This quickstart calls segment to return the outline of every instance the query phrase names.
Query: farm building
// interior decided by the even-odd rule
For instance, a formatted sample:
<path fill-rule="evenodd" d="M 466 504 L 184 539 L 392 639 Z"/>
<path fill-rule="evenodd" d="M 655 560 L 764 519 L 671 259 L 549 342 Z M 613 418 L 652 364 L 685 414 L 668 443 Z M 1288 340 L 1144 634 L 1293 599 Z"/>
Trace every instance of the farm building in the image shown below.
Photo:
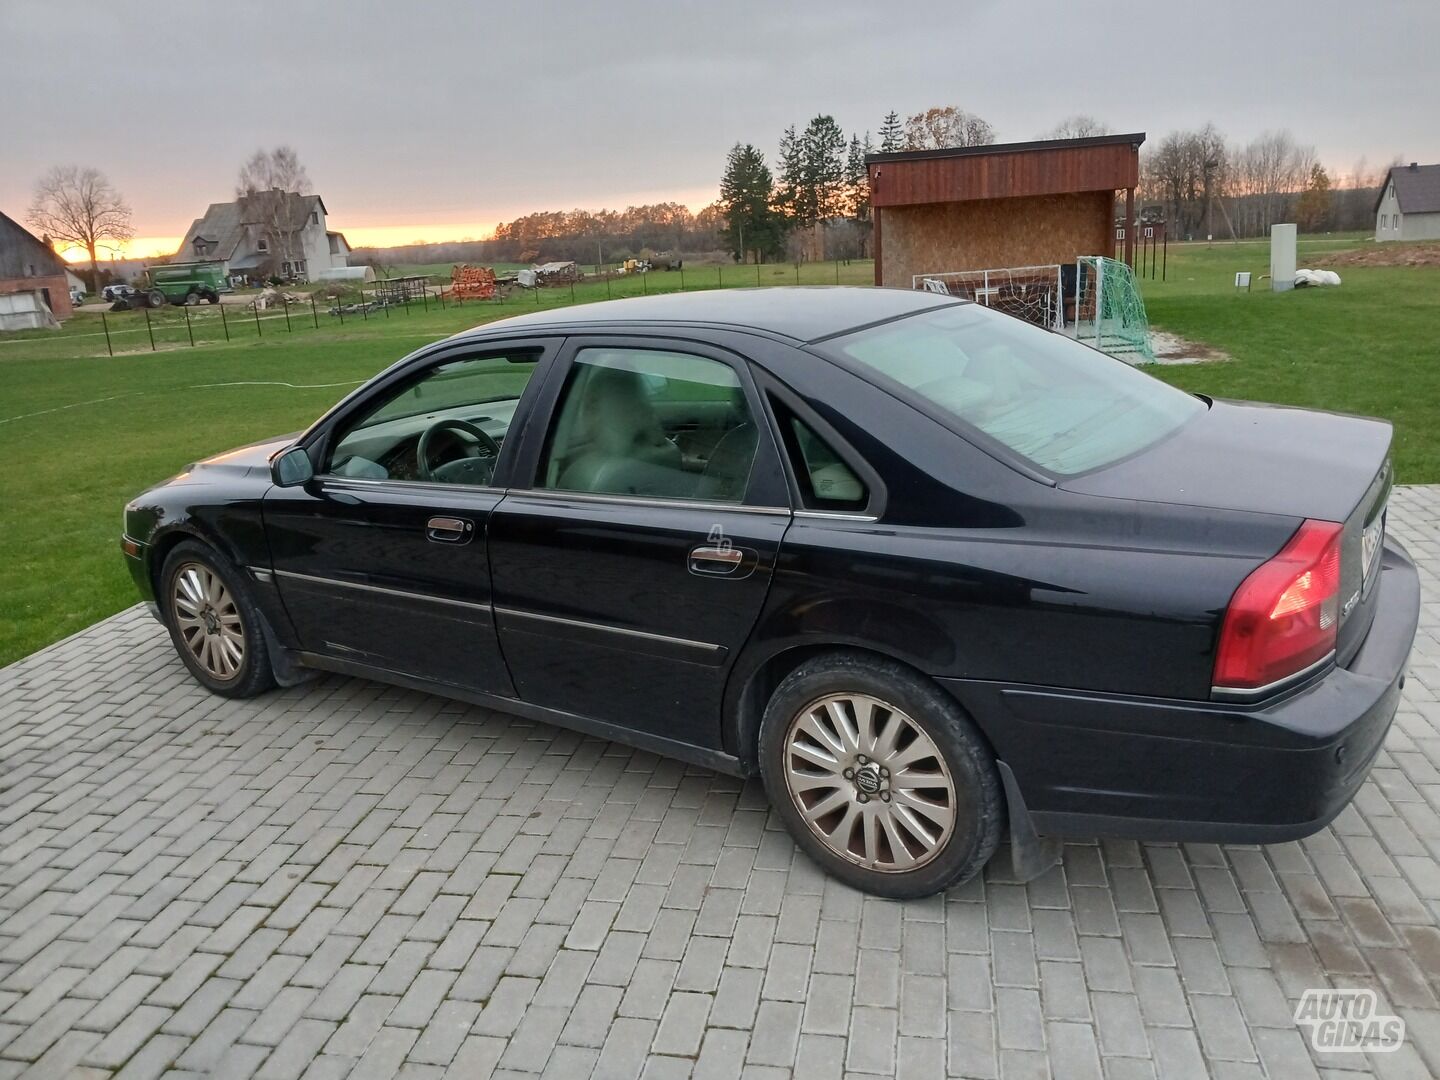
<path fill-rule="evenodd" d="M 56 252 L 7 215 L 0 213 L 0 297 L 24 295 L 34 298 L 7 301 L 0 316 L 0 329 L 13 329 L 54 324 L 52 318 L 61 320 L 70 317 L 72 310 L 65 265 Z"/>
<path fill-rule="evenodd" d="M 867 158 L 874 222 L 875 284 L 910 287 L 919 274 L 1072 263 L 1081 256 L 1112 255 L 1115 248 L 1114 203 L 1117 190 L 1126 192 L 1126 220 L 1133 220 L 1134 191 L 1139 179 L 1139 149 L 1146 135 L 1136 133 L 1086 138 L 875 154 Z M 1133 237 L 1126 236 L 1126 262 L 1133 262 Z"/>
<path fill-rule="evenodd" d="M 1413 162 L 1406 166 L 1392 166 L 1377 201 L 1375 241 L 1440 239 L 1440 164 L 1422 166 Z"/>
<path fill-rule="evenodd" d="M 320 196 L 274 191 L 238 197 L 234 202 L 210 204 L 204 216 L 192 222 L 174 258 L 176 262 L 209 261 L 222 263 L 226 275 L 235 278 L 259 278 L 274 275 L 306 281 L 324 270 L 347 266 L 350 247 L 342 233 L 327 230 L 327 210 Z"/>

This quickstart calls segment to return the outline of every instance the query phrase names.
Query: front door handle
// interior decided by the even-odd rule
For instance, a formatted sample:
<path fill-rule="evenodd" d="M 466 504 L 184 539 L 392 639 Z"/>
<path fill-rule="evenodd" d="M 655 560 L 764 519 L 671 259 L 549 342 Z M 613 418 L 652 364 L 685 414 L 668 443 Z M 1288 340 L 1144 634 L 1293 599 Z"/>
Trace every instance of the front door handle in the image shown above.
<path fill-rule="evenodd" d="M 474 526 L 471 521 L 456 517 L 436 516 L 429 519 L 426 526 L 426 538 L 433 542 L 462 544 L 468 542 L 474 534 Z"/>
<path fill-rule="evenodd" d="M 735 573 L 743 565 L 745 557 L 744 550 L 727 545 L 702 544 L 691 549 L 688 560 L 689 568 L 693 573 L 711 575 L 727 575 Z"/>

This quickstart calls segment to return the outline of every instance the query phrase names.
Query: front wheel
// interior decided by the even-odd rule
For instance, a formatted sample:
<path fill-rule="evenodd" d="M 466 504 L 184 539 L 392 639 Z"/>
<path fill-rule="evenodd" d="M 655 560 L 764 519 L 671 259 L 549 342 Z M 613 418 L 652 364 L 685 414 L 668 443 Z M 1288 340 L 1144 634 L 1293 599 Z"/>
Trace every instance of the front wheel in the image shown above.
<path fill-rule="evenodd" d="M 150 290 L 146 295 L 149 307 L 154 308 L 159 308 L 165 305 L 166 299 L 163 293 L 158 290 Z"/>
<path fill-rule="evenodd" d="M 863 891 L 894 898 L 924 897 L 969 879 L 983 867 L 997 847 L 1003 827 L 1003 796 L 993 757 L 979 732 L 941 688 L 899 664 L 862 654 L 836 653 L 807 660 L 779 684 L 766 709 L 760 730 L 760 767 L 769 798 L 799 846 L 832 875 Z"/>
<path fill-rule="evenodd" d="M 251 697 L 275 685 L 260 615 L 239 570 L 212 549 L 196 541 L 183 541 L 168 554 L 161 573 L 161 605 L 172 640 L 183 662 L 202 685 L 218 695 L 239 698 Z"/>

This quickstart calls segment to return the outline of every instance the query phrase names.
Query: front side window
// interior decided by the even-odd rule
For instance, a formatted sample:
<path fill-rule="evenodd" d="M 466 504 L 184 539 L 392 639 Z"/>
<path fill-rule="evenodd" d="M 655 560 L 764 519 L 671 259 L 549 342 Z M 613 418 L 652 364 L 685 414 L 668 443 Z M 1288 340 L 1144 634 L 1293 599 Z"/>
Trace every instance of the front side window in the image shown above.
<path fill-rule="evenodd" d="M 716 502 L 741 502 L 744 496 L 757 448 L 757 428 L 736 371 L 727 364 L 695 355 L 661 350 L 618 348 L 586 348 L 577 353 L 557 407 L 539 477 L 540 486 L 565 491 Z"/>
<path fill-rule="evenodd" d="M 826 343 L 823 350 L 843 362 L 854 363 L 913 394 L 928 405 L 972 427 L 1048 473 L 1071 475 L 1109 464 L 1157 442 L 1206 409 L 1204 403 L 1112 357 L 1060 335 L 973 304 L 944 307 L 846 335 Z"/>
<path fill-rule="evenodd" d="M 388 395 L 338 431 L 329 451 L 325 472 L 340 477 L 479 485 L 488 485 L 521 396 L 538 363 L 538 353 L 520 352 L 513 355 L 458 359 L 435 366 Z"/>

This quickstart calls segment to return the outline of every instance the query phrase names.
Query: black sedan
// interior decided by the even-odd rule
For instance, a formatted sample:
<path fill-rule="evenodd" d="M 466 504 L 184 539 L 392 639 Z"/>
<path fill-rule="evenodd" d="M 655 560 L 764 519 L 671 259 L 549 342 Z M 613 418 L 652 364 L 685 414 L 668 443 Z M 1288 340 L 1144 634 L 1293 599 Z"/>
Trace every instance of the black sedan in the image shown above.
<path fill-rule="evenodd" d="M 1353 797 L 1381 746 L 1395 710 L 1420 609 L 1417 571 L 1385 533 L 1391 427 L 1378 420 L 1192 397 L 1076 342 L 970 303 L 918 292 L 840 288 L 731 291 L 632 299 L 509 318 L 419 349 L 347 397 L 306 431 L 202 460 L 126 506 L 123 550 L 142 597 L 153 602 L 193 676 L 216 693 L 242 698 L 321 670 L 385 680 L 588 732 L 741 776 L 757 773 L 799 845 L 836 876 L 879 895 L 924 896 L 978 872 L 1008 829 L 1018 874 L 1044 870 L 1064 834 L 1262 843 L 1302 837 L 1325 826 Z"/>

